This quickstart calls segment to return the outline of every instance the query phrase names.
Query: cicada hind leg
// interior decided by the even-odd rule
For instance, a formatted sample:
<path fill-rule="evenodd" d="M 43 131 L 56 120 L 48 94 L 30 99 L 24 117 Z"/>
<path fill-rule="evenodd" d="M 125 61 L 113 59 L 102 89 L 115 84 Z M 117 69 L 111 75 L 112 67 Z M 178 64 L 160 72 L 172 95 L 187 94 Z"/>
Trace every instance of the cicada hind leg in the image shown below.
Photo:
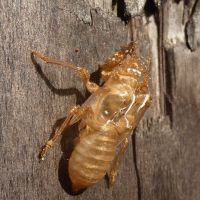
<path fill-rule="evenodd" d="M 113 161 L 112 165 L 111 166 L 110 172 L 108 173 L 109 183 L 108 181 L 109 187 L 109 188 L 112 187 L 116 180 L 116 178 L 118 171 L 119 166 L 121 161 L 123 157 L 125 152 L 126 152 L 128 145 L 128 138 L 125 138 L 122 142 L 121 147 L 118 153 Z"/>

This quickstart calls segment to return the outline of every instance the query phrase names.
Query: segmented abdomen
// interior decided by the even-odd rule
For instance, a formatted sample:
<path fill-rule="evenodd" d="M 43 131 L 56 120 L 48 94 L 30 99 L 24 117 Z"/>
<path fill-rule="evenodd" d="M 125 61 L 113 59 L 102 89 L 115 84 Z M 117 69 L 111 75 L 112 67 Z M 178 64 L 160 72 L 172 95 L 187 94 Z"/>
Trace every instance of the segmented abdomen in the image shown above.
<path fill-rule="evenodd" d="M 78 191 L 92 185 L 97 182 L 104 177 L 107 171 L 108 170 L 113 159 L 115 154 L 116 146 L 117 142 L 115 138 L 111 135 L 107 135 L 99 133 L 97 134 L 92 134 L 84 137 L 80 139 L 80 141 L 75 147 L 74 151 L 73 151 L 69 161 L 69 175 L 72 182 L 72 186 L 74 191 Z"/>

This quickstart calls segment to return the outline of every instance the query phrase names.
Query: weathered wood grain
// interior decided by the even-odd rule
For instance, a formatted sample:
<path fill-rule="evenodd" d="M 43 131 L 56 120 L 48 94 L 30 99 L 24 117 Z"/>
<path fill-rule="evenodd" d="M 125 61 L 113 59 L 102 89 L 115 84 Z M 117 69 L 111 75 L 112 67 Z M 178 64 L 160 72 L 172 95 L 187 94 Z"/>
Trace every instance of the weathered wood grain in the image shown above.
<path fill-rule="evenodd" d="M 196 200 L 200 198 L 200 172 L 199 168 L 200 160 L 200 155 L 199 151 L 200 143 L 199 135 L 200 125 L 200 109 L 199 105 L 200 99 L 199 95 L 200 89 L 200 83 L 198 78 L 200 74 L 200 70 L 199 47 L 193 52 L 187 47 L 187 38 L 185 32 L 185 26 L 190 18 L 183 20 L 183 14 L 187 5 L 182 1 L 177 2 L 170 1 L 166 1 L 160 11 L 158 23 L 159 37 L 158 41 L 160 53 L 159 56 L 159 85 L 160 91 L 159 95 L 160 99 L 160 115 L 156 120 L 154 116 L 151 120 L 143 121 L 136 136 L 137 165 L 140 181 L 140 199 L 161 199 L 159 200 L 168 199 L 194 199 Z"/>
<path fill-rule="evenodd" d="M 67 112 L 76 102 L 80 103 L 83 99 L 80 98 L 79 91 L 84 95 L 84 89 L 80 80 L 70 71 L 42 64 L 39 66 L 34 66 L 30 55 L 31 49 L 36 49 L 50 56 L 68 60 L 74 63 L 86 66 L 92 72 L 96 71 L 98 67 L 98 63 L 102 62 L 109 54 L 127 43 L 128 30 L 120 19 L 107 14 L 97 8 L 93 9 L 86 1 L 29 1 L 18 2 L 2 1 L 0 5 L 1 9 L 0 15 L 1 27 L 0 33 L 1 83 L 1 102 L 0 106 L 1 120 L 1 155 L 0 159 L 1 165 L 1 199 L 63 199 L 122 199 L 125 194 L 129 199 L 137 197 L 137 190 L 135 172 L 133 167 L 132 150 L 130 148 L 127 154 L 126 163 L 123 167 L 123 174 L 119 174 L 119 181 L 113 189 L 108 190 L 105 180 L 91 188 L 81 195 L 74 197 L 68 194 L 67 181 L 62 179 L 67 168 L 66 163 L 66 158 L 61 159 L 62 155 L 61 148 L 59 144 L 50 152 L 45 162 L 39 164 L 37 156 L 40 148 L 52 133 L 52 129 L 57 120 L 66 116 Z M 77 54 L 74 49 L 80 49 Z M 127 177 L 133 177 L 128 180 Z"/>
<path fill-rule="evenodd" d="M 112 9 L 112 1 L 63 0 L 55 1 L 38 1 L 29 0 L 27 1 L 0 1 L 0 121 L 0 182 L 1 186 L 0 199 L 6 200 L 15 199 L 31 199 L 35 200 L 52 199 L 87 199 L 103 199 L 176 200 L 200 200 L 200 139 L 199 135 L 200 127 L 200 73 L 199 22 L 198 18 L 200 10 L 199 1 L 165 1 L 159 10 L 145 7 L 147 14 L 155 13 L 147 19 L 143 16 L 137 16 L 132 21 L 132 30 L 120 20 Z M 71 71 L 44 64 L 37 60 L 38 64 L 34 64 L 30 54 L 31 49 L 36 49 L 50 56 L 66 60 L 87 67 L 91 73 L 98 69 L 98 65 L 111 53 L 129 42 L 131 37 L 138 42 L 141 54 L 145 57 L 150 53 L 152 58 L 151 65 L 152 78 L 151 80 L 153 100 L 152 106 L 137 129 L 120 168 L 118 179 L 114 187 L 109 191 L 105 179 L 78 196 L 72 196 L 69 191 L 66 173 L 67 154 L 73 137 L 77 134 L 76 127 L 72 127 L 59 144 L 52 149 L 44 162 L 39 163 L 37 157 L 40 148 L 59 124 L 58 120 L 64 118 L 67 112 L 73 105 L 84 101 L 85 90 L 80 80 Z M 93 77 L 97 82 L 98 77 L 93 72 Z"/>

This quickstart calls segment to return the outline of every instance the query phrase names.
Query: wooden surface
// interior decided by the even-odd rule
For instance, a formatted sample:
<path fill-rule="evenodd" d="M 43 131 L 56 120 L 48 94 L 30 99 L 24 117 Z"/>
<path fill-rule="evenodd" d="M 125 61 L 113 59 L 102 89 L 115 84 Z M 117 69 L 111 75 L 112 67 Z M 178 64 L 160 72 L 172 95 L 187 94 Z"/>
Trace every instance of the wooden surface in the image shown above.
<path fill-rule="evenodd" d="M 112 12 L 111 1 L 64 0 L 54 1 L 47 0 L 43 1 L 26 0 L 28 1 L 0 1 L 0 121 L 0 162 L 1 186 L 0 199 L 5 200 L 18 199 L 23 200 L 64 199 L 68 200 L 73 199 L 122 200 L 196 200 L 200 199 L 200 80 L 200 34 L 199 23 L 200 1 L 196 0 L 188 1 L 177 1 L 167 0 L 159 10 L 151 4 L 144 7 L 149 17 L 147 21 L 144 15 L 135 17 L 132 21 L 132 30 L 117 17 L 116 10 Z M 152 76 L 151 83 L 153 104 L 136 130 L 124 159 L 121 165 L 117 181 L 112 190 L 107 188 L 106 180 L 103 180 L 80 195 L 72 196 L 69 191 L 66 173 L 67 152 L 73 138 L 77 132 L 75 127 L 71 128 L 67 135 L 49 153 L 46 160 L 42 164 L 38 162 L 38 153 L 40 148 L 59 124 L 59 120 L 65 117 L 67 112 L 73 105 L 84 102 L 85 90 L 79 78 L 75 76 L 73 72 L 45 64 L 40 62 L 34 63 L 30 55 L 31 49 L 36 49 L 48 55 L 86 66 L 93 75 L 93 79 L 98 80 L 95 72 L 106 57 L 129 42 L 131 37 L 139 43 L 141 54 L 145 57 L 150 51 L 152 60 L 151 67 Z"/>

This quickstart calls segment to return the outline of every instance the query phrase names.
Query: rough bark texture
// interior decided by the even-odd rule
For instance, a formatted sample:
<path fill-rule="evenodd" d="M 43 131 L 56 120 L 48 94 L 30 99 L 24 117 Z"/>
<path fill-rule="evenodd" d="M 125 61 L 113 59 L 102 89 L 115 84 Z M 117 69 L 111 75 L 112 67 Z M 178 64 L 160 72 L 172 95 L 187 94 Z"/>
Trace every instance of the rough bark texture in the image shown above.
<path fill-rule="evenodd" d="M 124 26 L 122 8 L 112 12 L 111 5 L 118 1 L 80 0 L 38 1 L 28 0 L 20 1 L 0 1 L 0 95 L 0 162 L 1 186 L 0 199 L 6 200 L 15 199 L 49 200 L 58 199 L 87 199 L 105 199 L 128 200 L 132 199 L 147 200 L 196 200 L 200 199 L 200 90 L 200 26 L 199 22 L 200 0 L 185 1 L 165 0 L 159 11 L 152 1 L 148 0 L 145 6 L 145 11 L 149 18 L 138 16 L 132 19 L 132 26 Z M 31 49 L 36 49 L 50 56 L 66 60 L 87 67 L 91 73 L 98 69 L 98 64 L 114 51 L 127 44 L 131 38 L 138 42 L 141 54 L 146 58 L 150 51 L 152 60 L 151 67 L 152 77 L 151 82 L 152 88 L 153 104 L 136 130 L 120 168 L 116 184 L 109 191 L 105 180 L 103 180 L 80 195 L 72 196 L 69 191 L 66 170 L 68 147 L 77 132 L 76 127 L 72 127 L 62 139 L 61 144 L 56 145 L 49 153 L 46 160 L 39 164 L 37 156 L 40 148 L 59 124 L 58 120 L 64 118 L 67 112 L 73 105 L 84 101 L 85 90 L 80 80 L 71 71 L 41 63 L 34 65 L 30 55 Z M 98 80 L 97 73 L 93 73 L 93 79 Z M 132 4 L 127 0 L 130 13 Z"/>

